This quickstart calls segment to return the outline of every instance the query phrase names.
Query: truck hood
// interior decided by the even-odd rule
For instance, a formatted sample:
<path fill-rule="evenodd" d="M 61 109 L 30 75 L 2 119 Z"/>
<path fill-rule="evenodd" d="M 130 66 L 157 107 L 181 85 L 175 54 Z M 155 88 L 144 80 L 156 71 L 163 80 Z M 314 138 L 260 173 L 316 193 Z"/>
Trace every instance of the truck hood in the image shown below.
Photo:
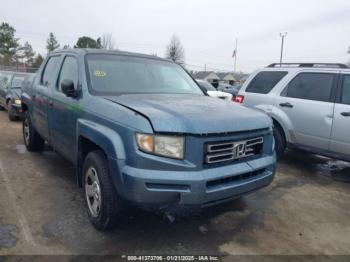
<path fill-rule="evenodd" d="M 178 94 L 130 94 L 104 98 L 124 106 L 145 116 L 150 121 L 155 132 L 172 132 L 179 133 L 202 134 L 231 132 L 246 131 L 271 127 L 272 123 L 269 117 L 265 114 L 261 112 L 241 106 L 232 102 L 200 95 Z"/>
<path fill-rule="evenodd" d="M 13 99 L 20 99 L 21 93 L 21 89 L 19 88 L 13 88 L 9 89 L 9 90 L 7 94 L 7 97 L 11 97 Z"/>

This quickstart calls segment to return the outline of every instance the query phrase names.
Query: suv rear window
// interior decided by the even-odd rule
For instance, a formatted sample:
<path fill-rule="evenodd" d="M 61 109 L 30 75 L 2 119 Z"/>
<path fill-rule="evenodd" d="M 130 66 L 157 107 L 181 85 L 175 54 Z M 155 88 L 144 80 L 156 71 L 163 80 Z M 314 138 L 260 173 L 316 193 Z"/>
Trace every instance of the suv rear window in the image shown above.
<path fill-rule="evenodd" d="M 265 94 L 269 93 L 278 82 L 286 75 L 287 75 L 287 72 L 283 71 L 265 71 L 263 72 L 259 72 L 251 81 L 246 89 L 246 92 L 256 93 Z"/>
<path fill-rule="evenodd" d="M 295 77 L 289 84 L 286 91 L 283 91 L 283 95 L 287 97 L 327 102 L 330 101 L 331 97 L 333 84 L 336 76 L 335 74 L 321 73 L 301 73 Z"/>

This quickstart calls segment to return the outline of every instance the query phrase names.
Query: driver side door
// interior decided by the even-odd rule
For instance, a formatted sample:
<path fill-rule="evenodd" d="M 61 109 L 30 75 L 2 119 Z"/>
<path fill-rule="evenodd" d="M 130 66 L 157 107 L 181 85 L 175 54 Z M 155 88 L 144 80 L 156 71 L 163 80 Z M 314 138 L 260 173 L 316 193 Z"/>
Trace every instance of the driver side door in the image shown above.
<path fill-rule="evenodd" d="M 52 89 L 52 94 L 51 99 L 49 102 L 49 123 L 50 135 L 52 139 L 51 143 L 57 151 L 58 151 L 69 160 L 74 160 L 76 140 L 76 123 L 78 115 L 80 112 L 79 98 L 74 98 L 66 96 L 62 91 L 61 86 L 63 80 L 71 80 L 74 84 L 75 89 L 77 90 L 79 83 L 79 70 L 77 57 L 70 55 L 65 56 L 61 65 L 56 84 Z"/>

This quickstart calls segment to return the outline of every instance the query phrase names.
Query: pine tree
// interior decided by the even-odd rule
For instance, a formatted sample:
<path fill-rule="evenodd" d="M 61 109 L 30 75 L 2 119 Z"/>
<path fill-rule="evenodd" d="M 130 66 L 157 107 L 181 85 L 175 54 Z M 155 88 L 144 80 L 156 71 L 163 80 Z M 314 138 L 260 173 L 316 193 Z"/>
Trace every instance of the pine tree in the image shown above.
<path fill-rule="evenodd" d="M 52 32 L 51 31 L 47 40 L 47 43 L 46 48 L 48 52 L 51 52 L 55 50 L 60 47 L 60 46 L 57 40 L 56 39 L 56 38 Z"/>

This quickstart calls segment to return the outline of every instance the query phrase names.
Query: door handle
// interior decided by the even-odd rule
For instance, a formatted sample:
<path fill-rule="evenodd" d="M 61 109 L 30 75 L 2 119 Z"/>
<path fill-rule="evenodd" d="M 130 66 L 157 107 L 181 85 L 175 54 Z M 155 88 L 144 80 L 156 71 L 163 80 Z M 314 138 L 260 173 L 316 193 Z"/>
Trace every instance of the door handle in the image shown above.
<path fill-rule="evenodd" d="M 50 107 L 54 106 L 53 105 L 53 101 L 51 99 L 48 104 L 49 104 Z"/>
<path fill-rule="evenodd" d="M 293 108 L 293 105 L 291 103 L 287 102 L 285 103 L 281 103 L 279 104 L 282 108 L 283 107 Z"/>
<path fill-rule="evenodd" d="M 345 117 L 350 117 L 350 112 L 342 112 L 341 115 Z"/>

